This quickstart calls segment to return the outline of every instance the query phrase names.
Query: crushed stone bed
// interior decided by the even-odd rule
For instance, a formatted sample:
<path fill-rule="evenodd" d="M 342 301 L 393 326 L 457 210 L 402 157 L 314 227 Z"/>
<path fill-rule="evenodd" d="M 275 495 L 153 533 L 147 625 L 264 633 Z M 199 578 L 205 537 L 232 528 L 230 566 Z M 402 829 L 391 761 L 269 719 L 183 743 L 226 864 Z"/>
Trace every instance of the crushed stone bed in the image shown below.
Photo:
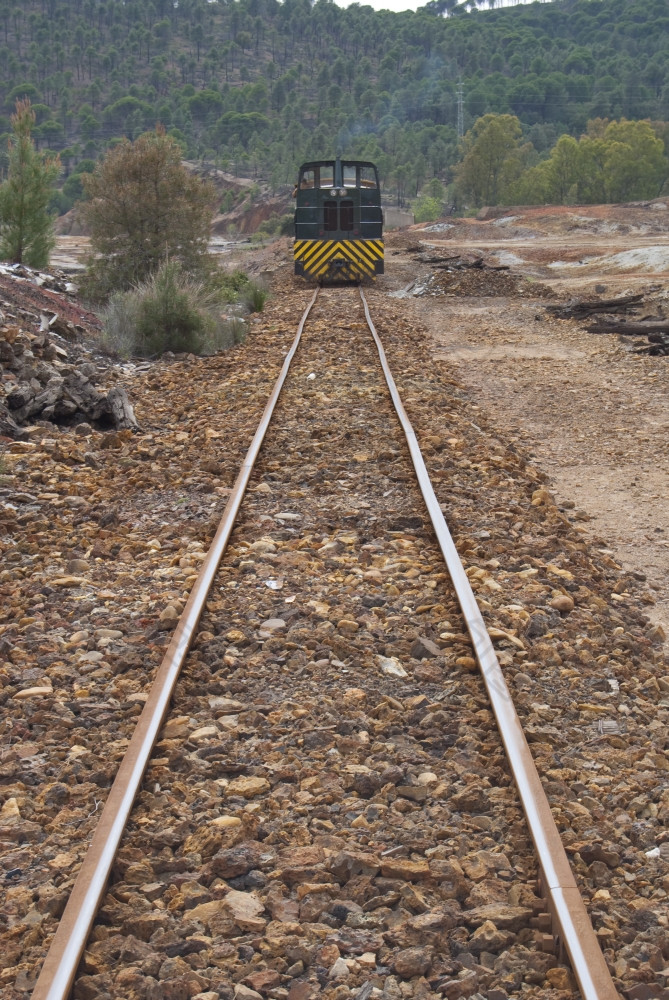
<path fill-rule="evenodd" d="M 569 973 L 533 944 L 535 865 L 494 724 L 385 394 L 371 348 L 359 355 L 365 328 L 353 290 L 330 290 L 325 296 L 345 303 L 334 322 L 325 302 L 309 327 L 241 516 L 145 783 L 74 993 L 81 1000 L 110 997 L 310 998 L 411 997 L 576 997 Z M 4 449 L 0 698 L 6 737 L 1 752 L 0 857 L 6 893 L 0 936 L 5 960 L 0 982 L 9 1000 L 27 998 L 151 678 L 213 532 L 309 292 L 277 276 L 275 294 L 245 345 L 217 357 L 157 363 L 126 381 L 143 434 L 38 431 Z M 599 938 L 623 995 L 635 1000 L 665 989 L 668 873 L 663 837 L 668 807 L 666 733 L 669 679 L 635 579 L 595 546 L 546 489 L 544 476 L 497 434 L 443 363 L 432 361 L 424 333 L 401 303 L 373 290 L 369 304 L 454 537 L 481 604 Z"/>

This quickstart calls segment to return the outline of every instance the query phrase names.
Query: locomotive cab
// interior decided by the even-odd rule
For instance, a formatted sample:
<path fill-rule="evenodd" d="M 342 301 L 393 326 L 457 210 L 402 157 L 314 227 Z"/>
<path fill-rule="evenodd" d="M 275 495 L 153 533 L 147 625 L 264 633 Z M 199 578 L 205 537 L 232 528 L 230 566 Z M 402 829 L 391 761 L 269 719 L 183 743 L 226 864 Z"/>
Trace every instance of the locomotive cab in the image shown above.
<path fill-rule="evenodd" d="M 311 161 L 300 166 L 296 191 L 294 262 L 296 274 L 323 281 L 335 279 L 359 281 L 383 273 L 382 213 L 378 175 L 375 165 L 367 161 L 337 160 Z"/>

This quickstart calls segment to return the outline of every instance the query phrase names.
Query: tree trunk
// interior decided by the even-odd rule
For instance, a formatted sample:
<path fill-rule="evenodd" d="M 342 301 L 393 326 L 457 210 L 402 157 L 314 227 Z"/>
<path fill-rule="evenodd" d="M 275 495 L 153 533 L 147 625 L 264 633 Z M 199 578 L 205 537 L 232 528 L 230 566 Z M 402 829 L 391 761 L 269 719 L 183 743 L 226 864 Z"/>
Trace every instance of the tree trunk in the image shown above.
<path fill-rule="evenodd" d="M 636 336 L 648 336 L 652 334 L 669 334 L 669 320 L 643 321 L 638 322 L 610 321 L 603 320 L 595 322 L 592 326 L 586 328 L 588 332 L 598 334 L 615 333 L 623 335 Z"/>
<path fill-rule="evenodd" d="M 642 294 L 624 296 L 616 299 L 602 300 L 574 300 L 563 306 L 547 306 L 545 310 L 558 318 L 570 318 L 581 319 L 597 313 L 617 313 L 626 312 L 640 304 L 643 298 Z"/>
<path fill-rule="evenodd" d="M 129 429 L 135 431 L 140 431 L 141 429 L 135 418 L 133 407 L 128 398 L 124 386 L 116 386 L 109 391 L 106 398 L 112 419 L 116 428 L 120 430 L 125 429 Z"/>

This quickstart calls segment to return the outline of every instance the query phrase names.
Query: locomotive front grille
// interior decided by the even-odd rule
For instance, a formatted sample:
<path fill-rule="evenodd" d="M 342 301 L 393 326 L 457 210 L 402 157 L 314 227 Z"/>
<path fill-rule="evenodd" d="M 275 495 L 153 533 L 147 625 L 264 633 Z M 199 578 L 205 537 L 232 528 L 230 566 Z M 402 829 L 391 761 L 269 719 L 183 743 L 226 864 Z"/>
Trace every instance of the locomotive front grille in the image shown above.
<path fill-rule="evenodd" d="M 295 272 L 317 280 L 336 278 L 347 280 L 357 280 L 383 273 L 384 249 L 383 240 L 296 240 L 294 246 Z"/>

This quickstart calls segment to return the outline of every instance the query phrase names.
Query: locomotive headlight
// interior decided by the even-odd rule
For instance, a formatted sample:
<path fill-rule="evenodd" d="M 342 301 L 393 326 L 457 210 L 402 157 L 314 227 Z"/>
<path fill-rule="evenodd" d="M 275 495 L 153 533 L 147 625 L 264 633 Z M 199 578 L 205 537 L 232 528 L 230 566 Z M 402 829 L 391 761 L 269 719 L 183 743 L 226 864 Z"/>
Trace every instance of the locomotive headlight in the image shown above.
<path fill-rule="evenodd" d="M 344 196 L 348 193 L 347 192 L 345 188 L 340 188 L 338 194 L 343 197 Z"/>
<path fill-rule="evenodd" d="M 337 196 L 339 192 L 338 189 L 334 189 L 334 188 L 330 190 L 330 197 L 334 197 L 333 198 Z"/>

